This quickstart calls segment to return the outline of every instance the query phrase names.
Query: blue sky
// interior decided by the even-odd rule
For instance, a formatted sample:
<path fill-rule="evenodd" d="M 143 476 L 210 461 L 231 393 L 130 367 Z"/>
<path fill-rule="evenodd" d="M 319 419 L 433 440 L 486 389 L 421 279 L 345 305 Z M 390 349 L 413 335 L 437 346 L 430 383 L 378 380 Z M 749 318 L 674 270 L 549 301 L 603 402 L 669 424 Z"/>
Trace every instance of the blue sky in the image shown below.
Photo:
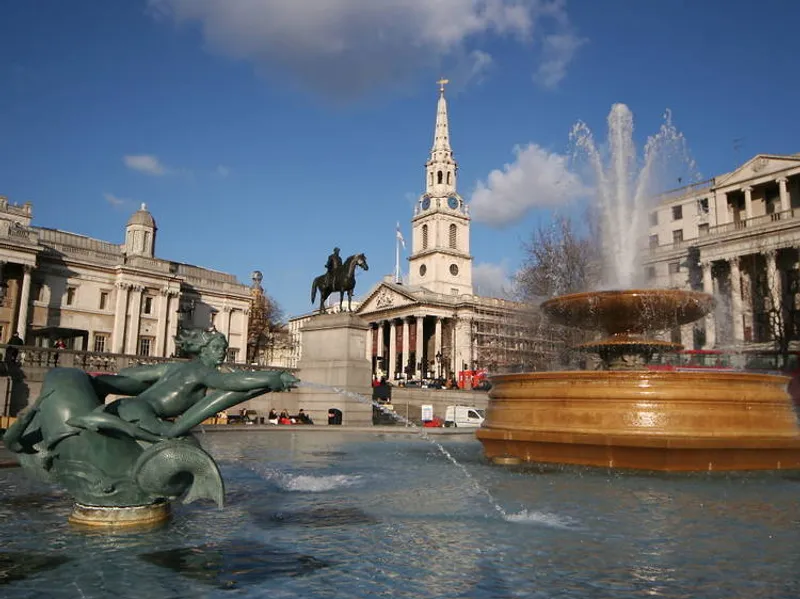
<path fill-rule="evenodd" d="M 670 107 L 703 176 L 725 173 L 756 153 L 800 153 L 796 26 L 800 19 L 800 4 L 778 0 L 714 0 L 691 2 L 477 0 L 150 0 L 5 0 L 0 6 L 0 193 L 13 202 L 34 202 L 34 223 L 121 243 L 127 217 L 144 201 L 158 222 L 157 255 L 234 273 L 245 283 L 253 269 L 263 270 L 265 287 L 290 316 L 310 310 L 310 281 L 320 272 L 334 244 L 345 254 L 366 252 L 371 269 L 359 277 L 357 292 L 362 294 L 394 268 L 394 229 L 398 220 L 407 238 L 414 199 L 424 189 L 423 167 L 432 143 L 438 77 L 448 75 L 452 143 L 460 166 L 459 191 L 469 202 L 479 188 L 481 209 L 473 211 L 472 248 L 480 290 L 488 294 L 517 269 L 523 257 L 522 242 L 557 210 L 570 210 L 569 195 L 560 186 L 570 174 L 564 159 L 571 125 L 582 119 L 603 139 L 610 105 L 623 101 L 633 110 L 638 144 L 658 129 L 665 109 Z"/>

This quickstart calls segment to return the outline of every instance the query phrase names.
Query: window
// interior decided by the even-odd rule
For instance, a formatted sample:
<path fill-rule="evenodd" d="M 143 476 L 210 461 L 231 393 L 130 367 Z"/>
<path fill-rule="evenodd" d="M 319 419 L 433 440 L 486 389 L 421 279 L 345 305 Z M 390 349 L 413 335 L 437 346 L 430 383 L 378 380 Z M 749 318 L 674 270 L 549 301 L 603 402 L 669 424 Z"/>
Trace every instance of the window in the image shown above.
<path fill-rule="evenodd" d="M 649 247 L 652 249 L 657 248 L 659 244 L 659 239 L 657 234 L 653 234 L 655 235 L 650 235 L 649 240 Z"/>
<path fill-rule="evenodd" d="M 424 277 L 426 273 L 427 269 L 426 265 L 425 264 L 421 264 L 419 268 L 419 273 L 421 277 Z"/>
<path fill-rule="evenodd" d="M 654 266 L 648 266 L 646 269 L 646 279 L 650 281 L 656 278 L 656 267 Z"/>
<path fill-rule="evenodd" d="M 427 249 L 428 247 L 428 225 L 423 225 L 422 230 L 422 249 Z"/>
<path fill-rule="evenodd" d="M 238 348 L 228 348 L 226 357 L 226 361 L 229 362 L 236 362 L 238 352 Z"/>
<path fill-rule="evenodd" d="M 447 184 L 450 185 L 451 185 L 451 172 L 448 172 L 447 175 Z"/>
<path fill-rule="evenodd" d="M 673 262 L 669 263 L 669 273 L 671 274 L 675 274 L 680 272 L 680 263 L 678 262 Z"/>
<path fill-rule="evenodd" d="M 672 237 L 673 239 L 673 243 L 677 243 L 683 241 L 683 229 L 677 229 L 679 230 L 674 230 L 673 233 Z"/>
<path fill-rule="evenodd" d="M 437 182 L 438 184 L 442 184 L 443 182 L 443 173 L 441 170 L 437 172 Z"/>
<path fill-rule="evenodd" d="M 457 248 L 457 227 L 454 223 L 449 226 L 449 246 L 453 249 Z"/>
<path fill-rule="evenodd" d="M 38 282 L 33 285 L 32 296 L 34 301 L 41 302 L 45 301 L 44 298 L 44 283 Z"/>
<path fill-rule="evenodd" d="M 657 226 L 658 224 L 658 214 L 655 210 L 649 214 L 649 222 L 650 226 Z"/>
<path fill-rule="evenodd" d="M 137 355 L 144 356 L 150 356 L 152 347 L 153 338 L 149 337 L 140 337 L 139 339 Z"/>
<path fill-rule="evenodd" d="M 153 297 L 149 296 L 145 296 L 144 298 L 142 310 L 143 314 L 152 314 L 153 308 Z"/>
<path fill-rule="evenodd" d="M 682 205 L 672 206 L 672 214 L 673 220 L 681 220 L 682 218 Z"/>
<path fill-rule="evenodd" d="M 457 276 L 459 272 L 459 267 L 455 264 L 451 264 L 449 268 L 451 275 L 456 276 Z"/>
<path fill-rule="evenodd" d="M 95 352 L 103 353 L 107 351 L 108 343 L 108 335 L 95 333 L 94 337 L 93 350 Z"/>
<path fill-rule="evenodd" d="M 698 232 L 700 237 L 709 235 L 710 231 L 709 224 L 707 223 L 703 223 L 698 226 Z"/>
<path fill-rule="evenodd" d="M 451 288 L 451 295 L 459 295 L 459 290 L 456 288 Z"/>
<path fill-rule="evenodd" d="M 108 307 L 109 292 L 102 291 L 100 292 L 99 307 L 100 310 L 106 310 Z"/>
<path fill-rule="evenodd" d="M 69 306 L 75 304 L 76 288 L 74 287 L 68 287 L 66 291 L 66 299 L 65 304 Z"/>
<path fill-rule="evenodd" d="M 704 215 L 709 213 L 709 202 L 708 198 L 702 198 L 697 201 L 698 210 L 698 214 Z"/>

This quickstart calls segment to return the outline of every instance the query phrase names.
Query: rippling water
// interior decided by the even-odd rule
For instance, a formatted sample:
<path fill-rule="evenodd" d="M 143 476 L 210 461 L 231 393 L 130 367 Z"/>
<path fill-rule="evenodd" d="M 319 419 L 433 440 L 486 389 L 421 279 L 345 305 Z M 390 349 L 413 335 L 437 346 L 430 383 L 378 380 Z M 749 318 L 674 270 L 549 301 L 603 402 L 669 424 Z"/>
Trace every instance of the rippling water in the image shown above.
<path fill-rule="evenodd" d="M 227 485 L 227 505 L 221 512 L 211 505 L 175 506 L 173 523 L 158 532 L 115 534 L 74 531 L 65 521 L 72 505 L 67 497 L 24 476 L 18 469 L 0 472 L 0 596 L 10 599 L 36 597 L 71 598 L 350 597 L 503 598 L 698 597 L 707 599 L 800 597 L 800 478 L 780 475 L 621 475 L 595 469 L 506 469 L 486 465 L 478 441 L 461 435 L 437 438 L 509 515 L 504 519 L 466 476 L 430 444 L 412 435 L 271 432 L 207 434 L 200 439 L 220 462 Z"/>

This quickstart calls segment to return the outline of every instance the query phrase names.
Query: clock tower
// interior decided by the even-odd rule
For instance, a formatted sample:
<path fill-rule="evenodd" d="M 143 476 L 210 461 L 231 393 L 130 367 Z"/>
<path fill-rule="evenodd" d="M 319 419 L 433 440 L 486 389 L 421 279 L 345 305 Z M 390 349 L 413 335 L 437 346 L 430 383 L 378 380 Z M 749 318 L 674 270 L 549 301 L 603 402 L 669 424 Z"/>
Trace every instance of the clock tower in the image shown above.
<path fill-rule="evenodd" d="M 457 166 L 450 144 L 447 104 L 444 93 L 447 80 L 443 79 L 438 82 L 440 86 L 433 146 L 425 166 L 426 186 L 415 207 L 412 222 L 412 253 L 409 259 L 409 283 L 437 293 L 452 295 L 472 294 L 472 257 L 470 253 L 470 219 L 467 206 L 456 190 Z"/>

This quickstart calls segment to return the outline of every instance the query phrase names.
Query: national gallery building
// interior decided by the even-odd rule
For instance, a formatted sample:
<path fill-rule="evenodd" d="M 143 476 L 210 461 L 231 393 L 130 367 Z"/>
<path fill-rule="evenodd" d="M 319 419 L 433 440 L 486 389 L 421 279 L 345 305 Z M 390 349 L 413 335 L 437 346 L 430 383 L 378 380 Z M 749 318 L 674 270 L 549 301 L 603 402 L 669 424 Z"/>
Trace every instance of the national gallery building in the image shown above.
<path fill-rule="evenodd" d="M 174 338 L 180 327 L 214 327 L 227 335 L 229 342 L 229 361 L 244 361 L 251 291 L 232 275 L 155 257 L 157 230 L 154 218 L 144 205 L 129 218 L 124 233 L 124 243 L 117 244 L 59 230 L 32 226 L 32 204 L 13 205 L 0 195 L 0 342 L 6 343 L 14 332 L 18 332 L 28 346 L 51 346 L 60 339 L 71 349 L 95 352 L 160 357 L 170 357 L 176 353 Z"/>
<path fill-rule="evenodd" d="M 645 277 L 652 287 L 691 288 L 711 293 L 718 299 L 715 311 L 698 324 L 686 326 L 672 334 L 687 348 L 739 348 L 794 345 L 800 338 L 800 155 L 776 155 L 762 154 L 754 157 L 733 172 L 665 194 L 649 218 L 649 245 L 644 254 Z"/>

